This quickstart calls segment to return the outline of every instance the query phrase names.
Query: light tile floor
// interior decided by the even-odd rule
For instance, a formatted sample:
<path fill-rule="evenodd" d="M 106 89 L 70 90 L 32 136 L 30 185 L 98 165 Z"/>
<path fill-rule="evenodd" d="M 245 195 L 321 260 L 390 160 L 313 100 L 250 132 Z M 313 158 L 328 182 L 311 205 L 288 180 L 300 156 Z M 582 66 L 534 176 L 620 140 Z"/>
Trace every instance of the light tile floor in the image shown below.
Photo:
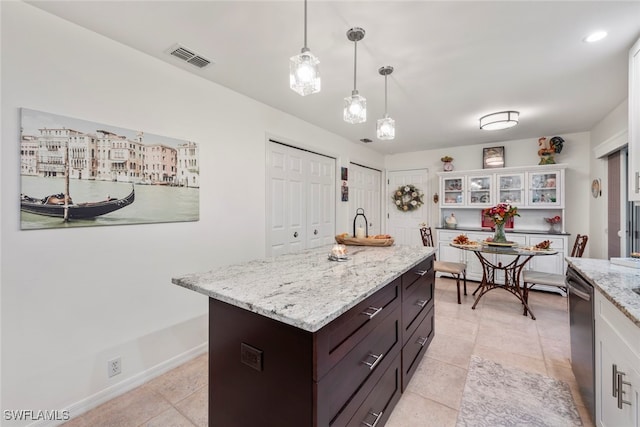
<path fill-rule="evenodd" d="M 577 390 L 577 386 L 569 362 L 570 358 L 567 300 L 556 294 L 535 291 L 530 294 L 530 303 L 537 320 L 522 316 L 521 306 L 513 295 L 499 289 L 490 292 L 483 297 L 475 310 L 470 310 L 475 298 L 470 294 L 478 285 L 472 281 L 468 285 L 469 295 L 464 297 L 461 306 L 456 303 L 455 281 L 438 277 L 436 281 L 435 322 L 436 334 L 424 358 L 386 425 L 390 427 L 442 427 L 455 426 L 466 378 L 469 362 L 472 354 L 512 367 L 562 380 L 568 383 L 585 426 L 593 426 Z M 207 357 L 206 353 L 172 370 L 165 374 L 66 423 L 65 427 L 121 426 L 126 427 L 150 426 L 159 427 L 207 427 Z"/>

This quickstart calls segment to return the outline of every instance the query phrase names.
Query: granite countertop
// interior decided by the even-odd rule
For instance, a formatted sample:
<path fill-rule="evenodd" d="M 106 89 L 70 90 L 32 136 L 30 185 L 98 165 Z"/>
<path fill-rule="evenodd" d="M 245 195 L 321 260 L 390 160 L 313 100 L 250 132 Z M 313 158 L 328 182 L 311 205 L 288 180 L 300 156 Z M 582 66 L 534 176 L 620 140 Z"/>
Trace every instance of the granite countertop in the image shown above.
<path fill-rule="evenodd" d="M 567 236 L 571 233 L 555 232 L 551 232 L 547 230 L 536 230 L 514 229 L 505 228 L 505 233 L 524 234 L 530 234 L 553 235 Z M 494 232 L 493 228 L 487 227 L 460 227 L 455 228 L 441 227 L 436 227 L 436 229 L 457 232 Z"/>
<path fill-rule="evenodd" d="M 567 258 L 568 263 L 572 266 L 586 279 L 593 285 L 623 313 L 636 325 L 640 328 L 640 295 L 632 291 L 633 288 L 640 287 L 640 269 L 611 264 L 608 260 L 583 258 Z"/>
<path fill-rule="evenodd" d="M 190 274 L 172 279 L 172 283 L 201 293 L 210 297 L 251 311 L 310 332 L 315 332 L 422 261 L 435 252 L 435 248 L 420 246 L 399 246 L 381 247 L 347 246 L 349 260 L 344 262 L 329 261 L 328 256 L 332 246 L 325 246 L 306 251 L 216 268 L 208 272 Z"/>

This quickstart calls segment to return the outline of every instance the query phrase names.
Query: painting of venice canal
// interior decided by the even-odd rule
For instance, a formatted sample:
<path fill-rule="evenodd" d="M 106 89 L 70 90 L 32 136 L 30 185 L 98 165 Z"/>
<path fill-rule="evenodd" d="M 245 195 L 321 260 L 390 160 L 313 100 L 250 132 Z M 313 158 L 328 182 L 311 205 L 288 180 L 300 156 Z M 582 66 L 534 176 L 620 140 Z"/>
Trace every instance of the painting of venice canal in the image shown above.
<path fill-rule="evenodd" d="M 198 147 L 196 143 L 96 123 L 22 108 L 21 157 L 21 229 L 32 229 L 189 221 L 197 221 L 199 217 L 199 170 Z"/>

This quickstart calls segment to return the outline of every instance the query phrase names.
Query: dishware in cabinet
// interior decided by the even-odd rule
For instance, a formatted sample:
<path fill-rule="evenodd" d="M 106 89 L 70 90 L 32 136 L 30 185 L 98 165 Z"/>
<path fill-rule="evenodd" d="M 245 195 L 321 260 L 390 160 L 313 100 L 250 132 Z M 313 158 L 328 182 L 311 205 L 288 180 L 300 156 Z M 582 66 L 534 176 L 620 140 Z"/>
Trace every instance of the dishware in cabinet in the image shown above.
<path fill-rule="evenodd" d="M 522 173 L 515 174 L 497 174 L 497 203 L 507 203 L 518 206 L 524 205 L 525 179 L 525 175 Z"/>
<path fill-rule="evenodd" d="M 467 206 L 491 206 L 493 203 L 493 193 L 492 189 L 493 185 L 493 175 L 485 175 L 481 176 L 468 176 L 468 195 Z"/>
<path fill-rule="evenodd" d="M 441 206 L 461 206 L 465 204 L 465 178 L 460 176 L 448 177 L 442 178 L 441 183 L 442 187 L 440 192 L 444 195 L 441 199 Z"/>
<path fill-rule="evenodd" d="M 528 178 L 528 195 L 527 204 L 530 206 L 561 206 L 562 202 L 561 200 L 562 196 L 560 191 L 561 185 L 561 175 L 559 171 L 551 170 L 550 171 L 538 172 L 530 172 L 527 174 Z"/>

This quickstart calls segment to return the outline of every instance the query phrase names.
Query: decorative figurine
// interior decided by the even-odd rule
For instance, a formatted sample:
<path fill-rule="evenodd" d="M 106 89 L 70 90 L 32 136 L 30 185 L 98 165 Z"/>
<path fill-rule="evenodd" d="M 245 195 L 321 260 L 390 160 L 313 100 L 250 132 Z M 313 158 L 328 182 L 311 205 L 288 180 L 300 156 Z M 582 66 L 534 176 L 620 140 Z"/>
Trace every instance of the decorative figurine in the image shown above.
<path fill-rule="evenodd" d="M 538 146 L 540 147 L 538 151 L 538 155 L 540 159 L 539 165 L 552 164 L 556 164 L 555 158 L 555 154 L 560 153 L 562 150 L 564 142 L 563 137 L 555 136 L 551 138 L 549 145 L 546 137 L 542 137 L 538 139 Z"/>

